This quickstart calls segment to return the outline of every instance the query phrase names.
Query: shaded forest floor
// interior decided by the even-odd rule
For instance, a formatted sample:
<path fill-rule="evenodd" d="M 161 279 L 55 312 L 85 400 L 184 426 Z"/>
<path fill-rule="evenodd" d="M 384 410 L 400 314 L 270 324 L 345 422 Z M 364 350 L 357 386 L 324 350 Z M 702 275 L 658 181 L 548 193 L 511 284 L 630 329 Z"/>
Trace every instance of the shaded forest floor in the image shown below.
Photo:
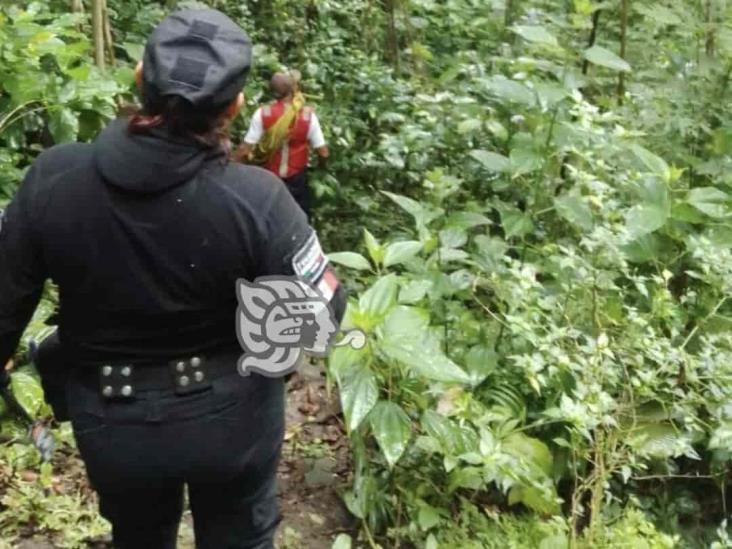
<path fill-rule="evenodd" d="M 343 429 L 337 396 L 328 393 L 322 367 L 307 365 L 288 382 L 287 432 L 280 469 L 280 497 L 283 520 L 277 536 L 277 549 L 330 549 L 334 539 L 340 532 L 351 532 L 357 525 L 345 508 L 339 494 L 347 482 L 350 469 L 348 442 Z M 60 452 L 54 461 L 54 472 L 62 473 L 58 478 L 59 491 L 81 492 L 91 499 L 95 497 L 87 483 L 82 463 L 75 453 Z M 57 549 L 57 545 L 46 537 L 33 534 L 30 524 L 26 538 L 16 545 L 17 549 Z M 178 549 L 194 549 L 192 517 L 187 511 L 180 529 Z M 89 547 L 95 549 L 112 549 L 109 537 L 89 543 Z M 25 475 L 29 482 L 33 482 L 35 473 L 29 472 Z"/>

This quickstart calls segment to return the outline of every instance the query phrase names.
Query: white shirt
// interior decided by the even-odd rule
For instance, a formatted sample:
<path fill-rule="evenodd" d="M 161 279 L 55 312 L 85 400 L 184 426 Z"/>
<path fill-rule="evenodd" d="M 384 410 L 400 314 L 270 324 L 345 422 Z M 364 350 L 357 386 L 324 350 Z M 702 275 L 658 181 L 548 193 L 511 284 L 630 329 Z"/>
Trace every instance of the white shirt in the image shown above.
<path fill-rule="evenodd" d="M 262 109 L 260 107 L 254 114 L 250 123 L 250 126 L 244 140 L 247 144 L 254 145 L 258 144 L 264 135 L 265 132 L 262 113 Z M 315 112 L 312 111 L 309 129 L 307 137 L 310 145 L 313 149 L 318 149 L 326 146 L 326 142 L 322 130 L 319 120 Z"/>

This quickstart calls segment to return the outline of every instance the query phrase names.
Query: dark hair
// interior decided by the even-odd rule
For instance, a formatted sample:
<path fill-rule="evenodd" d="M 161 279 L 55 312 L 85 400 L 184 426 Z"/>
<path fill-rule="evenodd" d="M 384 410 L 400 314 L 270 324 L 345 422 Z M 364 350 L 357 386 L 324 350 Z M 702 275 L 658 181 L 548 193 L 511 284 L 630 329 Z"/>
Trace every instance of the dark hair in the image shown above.
<path fill-rule="evenodd" d="M 128 130 L 134 134 L 145 134 L 156 128 L 165 128 L 172 137 L 193 140 L 207 147 L 220 147 L 228 152 L 231 147 L 227 130 L 221 116 L 227 108 L 228 104 L 221 106 L 197 107 L 181 96 L 173 95 L 165 97 L 153 98 L 145 97 L 144 105 L 129 112 L 129 119 Z"/>

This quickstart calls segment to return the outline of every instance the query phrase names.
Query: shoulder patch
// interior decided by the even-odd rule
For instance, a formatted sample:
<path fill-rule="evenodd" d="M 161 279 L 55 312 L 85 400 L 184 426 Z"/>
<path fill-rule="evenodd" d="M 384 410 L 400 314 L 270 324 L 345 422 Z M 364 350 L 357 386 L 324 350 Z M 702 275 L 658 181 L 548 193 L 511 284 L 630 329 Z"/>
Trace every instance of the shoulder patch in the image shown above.
<path fill-rule="evenodd" d="M 294 272 L 298 277 L 315 284 L 322 276 L 328 264 L 328 260 L 321 247 L 319 240 L 315 231 L 313 231 L 310 236 L 299 250 L 295 254 L 292 260 L 292 264 Z"/>

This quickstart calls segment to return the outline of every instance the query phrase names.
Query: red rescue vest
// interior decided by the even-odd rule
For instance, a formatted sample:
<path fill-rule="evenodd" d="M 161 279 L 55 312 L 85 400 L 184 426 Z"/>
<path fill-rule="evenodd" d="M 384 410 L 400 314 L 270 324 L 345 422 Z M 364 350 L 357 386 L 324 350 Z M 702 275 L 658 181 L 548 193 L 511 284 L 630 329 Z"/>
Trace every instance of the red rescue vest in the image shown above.
<path fill-rule="evenodd" d="M 275 153 L 265 166 L 269 170 L 281 178 L 289 178 L 302 172 L 308 167 L 309 159 L 309 146 L 308 135 L 310 128 L 313 110 L 306 106 L 300 112 L 290 131 L 289 139 L 281 149 Z M 262 118 L 265 131 L 269 130 L 284 113 L 286 106 L 284 102 L 278 101 L 262 108 Z"/>

